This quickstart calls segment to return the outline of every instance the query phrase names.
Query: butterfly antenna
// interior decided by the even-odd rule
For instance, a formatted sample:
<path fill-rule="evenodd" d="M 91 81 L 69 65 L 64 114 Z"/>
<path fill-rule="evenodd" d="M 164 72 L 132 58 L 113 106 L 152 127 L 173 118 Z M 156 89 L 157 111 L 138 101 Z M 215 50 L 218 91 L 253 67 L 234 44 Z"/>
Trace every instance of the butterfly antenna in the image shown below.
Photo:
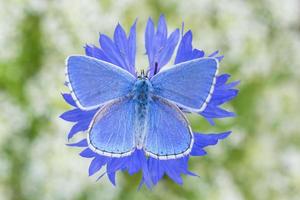
<path fill-rule="evenodd" d="M 154 75 L 157 73 L 158 69 L 158 63 L 156 61 L 155 64 Z"/>

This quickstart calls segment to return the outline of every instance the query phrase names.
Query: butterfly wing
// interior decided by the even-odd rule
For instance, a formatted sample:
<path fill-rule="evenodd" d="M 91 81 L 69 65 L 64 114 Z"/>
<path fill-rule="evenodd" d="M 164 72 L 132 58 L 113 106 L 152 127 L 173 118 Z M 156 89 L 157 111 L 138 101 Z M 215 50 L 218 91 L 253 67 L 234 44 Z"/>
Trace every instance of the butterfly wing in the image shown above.
<path fill-rule="evenodd" d="M 179 109 L 177 106 L 159 97 L 153 97 L 153 101 L 150 101 L 149 105 L 148 122 L 148 133 L 145 140 L 144 146 L 144 150 L 146 154 L 157 159 L 161 159 L 161 160 L 178 158 L 188 154 L 191 150 L 193 143 L 193 135 L 189 124 L 183 113 Z"/>
<path fill-rule="evenodd" d="M 165 98 L 181 107 L 193 112 L 200 112 L 205 109 L 213 91 L 216 80 L 216 77 L 218 69 L 218 61 L 214 58 L 201 58 L 178 64 L 167 70 L 161 72 L 154 76 L 151 80 L 154 90 L 154 94 L 161 97 Z"/>
<path fill-rule="evenodd" d="M 128 72 L 112 64 L 93 58 L 85 56 L 70 56 L 66 62 L 66 76 L 67 80 L 71 93 L 77 104 L 81 109 L 86 110 L 90 110 L 98 107 L 102 104 L 110 100 L 121 97 L 127 95 L 131 91 L 135 78 Z"/>
<path fill-rule="evenodd" d="M 133 123 L 135 115 L 134 114 L 134 101 L 130 98 L 125 97 L 114 100 L 100 108 L 92 121 L 89 129 L 87 138 L 89 146 L 92 150 L 101 155 L 109 156 L 114 157 L 121 157 L 129 155 L 133 152 L 135 147 L 134 136 L 134 125 Z"/>

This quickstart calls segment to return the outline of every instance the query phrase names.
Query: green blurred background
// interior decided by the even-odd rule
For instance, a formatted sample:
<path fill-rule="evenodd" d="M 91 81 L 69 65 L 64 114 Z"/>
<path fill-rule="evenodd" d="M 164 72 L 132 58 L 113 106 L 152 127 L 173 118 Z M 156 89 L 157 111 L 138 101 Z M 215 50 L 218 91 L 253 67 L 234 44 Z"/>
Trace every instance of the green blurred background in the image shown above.
<path fill-rule="evenodd" d="M 300 0 L 279 1 L 275 0 L 252 1 L 232 0 L 149 1 L 143 0 L 88 1 L 70 0 L 0 0 L 0 200 L 53 200 L 72 199 L 76 200 L 93 199 L 208 199 L 237 200 L 244 199 L 271 200 L 300 199 L 300 32 Z M 232 73 L 232 80 L 241 80 L 240 93 L 236 99 L 225 107 L 237 113 L 238 117 L 231 119 L 218 120 L 216 126 L 212 127 L 200 117 L 190 116 L 194 130 L 208 133 L 229 130 L 234 131 L 231 136 L 214 147 L 208 148 L 209 156 L 190 159 L 190 169 L 199 174 L 201 178 L 185 177 L 183 186 L 177 186 L 168 179 L 164 179 L 151 192 L 144 188 L 137 192 L 140 174 L 133 177 L 120 173 L 117 178 L 118 187 L 111 186 L 106 177 L 96 183 L 96 177 L 88 177 L 87 172 L 89 160 L 77 156 L 80 150 L 66 147 L 66 134 L 71 125 L 57 117 L 68 108 L 59 93 L 69 91 L 64 86 L 64 59 L 71 54 L 84 54 L 83 47 L 86 43 L 97 44 L 99 32 L 111 35 L 118 21 L 128 30 L 132 22 L 138 17 L 138 43 L 137 66 L 147 67 L 144 47 L 143 34 L 147 19 L 151 15 L 156 21 L 161 13 L 165 14 L 170 30 L 180 26 L 184 20 L 186 29 L 192 29 L 194 34 L 194 46 L 210 53 L 218 49 L 226 56 L 221 65 L 221 71 Z M 74 142 L 85 135 L 80 133 Z"/>

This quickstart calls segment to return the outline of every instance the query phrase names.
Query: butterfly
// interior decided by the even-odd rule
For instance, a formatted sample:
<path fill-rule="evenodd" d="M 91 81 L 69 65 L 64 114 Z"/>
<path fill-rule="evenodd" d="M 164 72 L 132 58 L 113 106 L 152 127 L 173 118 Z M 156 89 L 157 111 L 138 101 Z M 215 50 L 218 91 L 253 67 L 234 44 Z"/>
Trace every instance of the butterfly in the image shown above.
<path fill-rule="evenodd" d="M 118 158 L 131 155 L 136 149 L 143 150 L 147 156 L 162 160 L 175 159 L 188 155 L 191 151 L 193 144 L 194 137 L 189 123 L 183 112 L 202 112 L 206 107 L 211 98 L 215 86 L 219 63 L 217 59 L 210 57 L 196 59 L 180 63 L 173 66 L 150 77 L 142 73 L 136 76 L 121 68 L 113 64 L 87 56 L 75 55 L 67 58 L 66 63 L 66 79 L 73 98 L 80 109 L 85 110 L 89 110 L 98 109 L 89 126 L 87 133 L 87 140 L 89 148 L 98 154 L 106 156 Z"/>

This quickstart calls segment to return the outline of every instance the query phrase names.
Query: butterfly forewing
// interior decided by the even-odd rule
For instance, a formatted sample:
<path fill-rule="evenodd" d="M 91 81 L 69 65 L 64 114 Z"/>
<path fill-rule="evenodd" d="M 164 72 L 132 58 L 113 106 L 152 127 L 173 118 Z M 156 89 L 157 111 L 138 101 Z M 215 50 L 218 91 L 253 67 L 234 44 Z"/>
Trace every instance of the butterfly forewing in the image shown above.
<path fill-rule="evenodd" d="M 214 87 L 216 81 L 216 77 L 218 69 L 218 61 L 214 58 L 201 58 L 178 64 L 167 70 L 161 72 L 154 76 L 151 80 L 154 90 L 154 94 L 164 98 L 191 112 L 200 112 L 204 110 L 207 104 L 211 97 Z"/>
<path fill-rule="evenodd" d="M 69 88 L 71 89 L 71 93 L 76 102 L 79 107 L 84 110 L 88 110 L 96 108 L 108 101 L 127 95 L 131 91 L 135 78 L 128 72 L 112 64 L 93 58 L 85 56 L 70 56 L 66 62 L 66 76 Z"/>

